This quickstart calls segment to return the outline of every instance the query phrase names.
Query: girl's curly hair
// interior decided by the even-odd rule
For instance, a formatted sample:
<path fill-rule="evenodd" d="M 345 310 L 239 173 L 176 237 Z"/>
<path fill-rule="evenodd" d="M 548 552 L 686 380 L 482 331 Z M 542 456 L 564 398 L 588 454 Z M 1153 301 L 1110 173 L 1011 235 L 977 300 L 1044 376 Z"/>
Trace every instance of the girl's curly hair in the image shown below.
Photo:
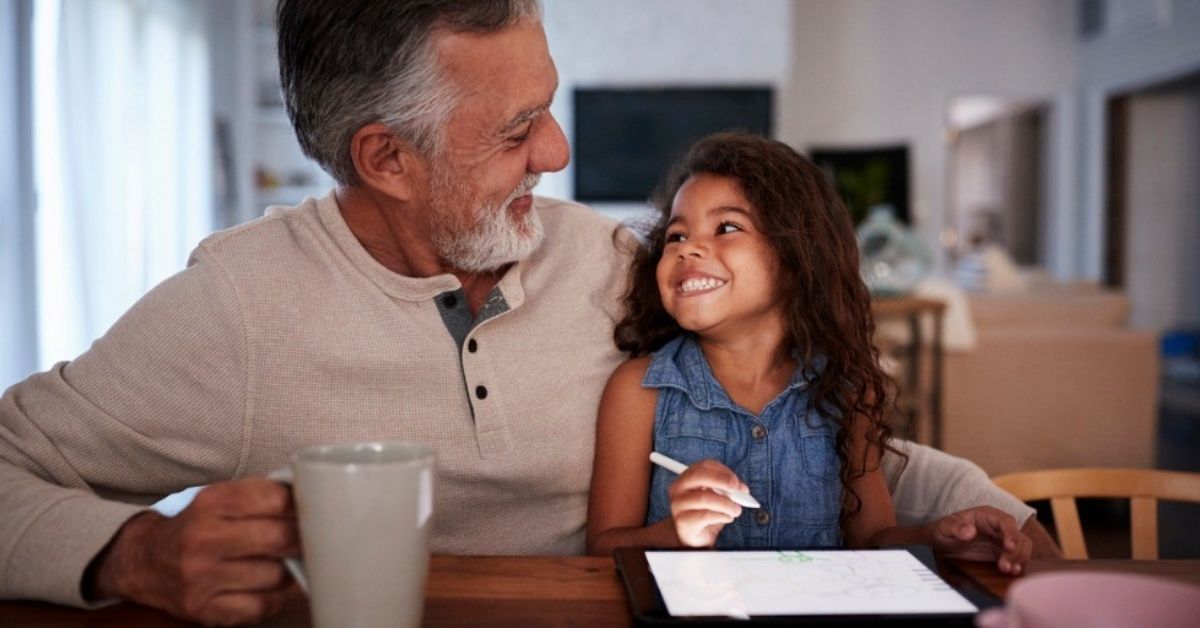
<path fill-rule="evenodd" d="M 810 161 L 785 144 L 754 135 L 722 132 L 698 141 L 671 170 L 652 198 L 659 218 L 644 234 L 631 266 L 629 286 L 624 299 L 626 314 L 613 331 L 616 345 L 633 356 L 649 354 L 684 332 L 663 307 L 656 280 L 656 267 L 664 252 L 665 233 L 674 197 L 683 184 L 693 176 L 704 174 L 733 179 L 755 210 L 754 221 L 776 257 L 776 286 L 786 315 L 790 343 L 800 357 L 802 372 L 813 372 L 814 358 L 824 355 L 825 365 L 810 383 L 810 402 L 820 415 L 841 425 L 836 442 L 841 469 L 840 476 L 846 495 L 842 521 L 861 510 L 862 500 L 850 487 L 850 481 L 867 473 L 867 467 L 850 469 L 849 417 L 862 416 L 869 421 L 865 436 L 869 445 L 897 453 L 890 445 L 892 431 L 885 419 L 893 384 L 879 365 L 879 350 L 871 343 L 875 328 L 869 293 L 859 273 L 859 254 L 850 214 L 822 172 Z"/>

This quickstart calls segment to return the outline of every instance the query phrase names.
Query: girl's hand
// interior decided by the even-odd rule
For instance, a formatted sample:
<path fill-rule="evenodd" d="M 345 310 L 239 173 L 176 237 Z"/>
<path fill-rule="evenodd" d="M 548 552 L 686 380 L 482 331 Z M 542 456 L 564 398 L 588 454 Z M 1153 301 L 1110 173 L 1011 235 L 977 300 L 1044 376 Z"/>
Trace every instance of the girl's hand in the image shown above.
<path fill-rule="evenodd" d="M 750 491 L 727 466 L 710 459 L 692 465 L 671 485 L 668 491 L 676 534 L 682 545 L 690 547 L 711 547 L 722 529 L 741 514 L 743 508 L 727 497 L 714 492 L 713 487 L 745 491 Z"/>
<path fill-rule="evenodd" d="M 1019 576 L 1032 553 L 1033 541 L 1018 529 L 1015 519 L 1009 514 L 989 506 L 979 506 L 955 513 L 932 523 L 932 544 L 934 548 L 952 557 L 991 562 L 995 561 L 997 568 L 1003 573 Z"/>

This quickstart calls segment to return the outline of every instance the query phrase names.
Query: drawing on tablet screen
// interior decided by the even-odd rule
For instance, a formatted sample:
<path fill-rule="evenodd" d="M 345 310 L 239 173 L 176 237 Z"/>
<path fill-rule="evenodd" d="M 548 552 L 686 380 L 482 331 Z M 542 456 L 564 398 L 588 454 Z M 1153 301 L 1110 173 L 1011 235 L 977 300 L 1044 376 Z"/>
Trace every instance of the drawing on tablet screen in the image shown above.
<path fill-rule="evenodd" d="M 785 552 L 759 552 L 647 553 L 647 558 L 670 612 L 675 615 L 704 614 L 831 614 L 854 613 L 972 612 L 974 607 L 912 555 L 903 551 L 789 551 Z"/>

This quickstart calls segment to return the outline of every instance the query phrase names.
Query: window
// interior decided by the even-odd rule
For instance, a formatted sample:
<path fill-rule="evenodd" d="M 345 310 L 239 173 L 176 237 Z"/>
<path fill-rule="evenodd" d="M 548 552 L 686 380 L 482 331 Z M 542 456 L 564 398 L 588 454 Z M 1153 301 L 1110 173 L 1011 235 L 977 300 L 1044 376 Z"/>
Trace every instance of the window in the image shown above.
<path fill-rule="evenodd" d="M 184 267 L 189 251 L 213 228 L 212 142 L 207 43 L 202 5 L 184 0 L 38 0 L 33 10 L 33 113 L 34 174 L 38 203 L 35 226 L 38 348 L 40 368 L 80 354 L 148 289 Z"/>

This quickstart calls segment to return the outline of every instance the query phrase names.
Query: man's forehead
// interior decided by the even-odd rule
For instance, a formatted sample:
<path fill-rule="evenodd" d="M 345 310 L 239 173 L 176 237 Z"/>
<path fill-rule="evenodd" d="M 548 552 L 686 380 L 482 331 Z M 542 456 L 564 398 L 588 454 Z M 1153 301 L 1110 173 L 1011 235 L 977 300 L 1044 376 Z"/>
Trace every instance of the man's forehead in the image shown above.
<path fill-rule="evenodd" d="M 517 126 L 522 122 L 517 118 L 532 118 L 547 107 L 557 87 L 557 71 L 547 49 L 541 24 L 532 20 L 524 20 L 495 33 L 435 32 L 434 48 L 442 76 L 451 82 L 462 104 L 486 109 L 500 117 L 499 124 Z"/>

